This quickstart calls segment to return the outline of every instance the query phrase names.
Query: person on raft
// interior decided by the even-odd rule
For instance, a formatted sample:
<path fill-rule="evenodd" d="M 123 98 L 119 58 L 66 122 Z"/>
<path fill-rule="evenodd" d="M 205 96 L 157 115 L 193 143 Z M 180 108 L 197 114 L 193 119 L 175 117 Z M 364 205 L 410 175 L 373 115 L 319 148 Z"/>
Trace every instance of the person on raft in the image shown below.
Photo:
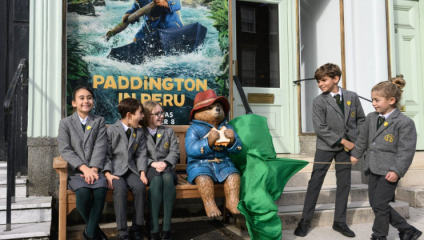
<path fill-rule="evenodd" d="M 131 8 L 127 11 L 123 17 L 122 22 L 126 22 L 131 14 L 135 12 L 139 9 L 153 1 L 155 6 L 150 13 L 144 16 L 144 21 L 140 29 L 136 34 L 134 38 L 134 41 L 141 39 L 152 32 L 157 29 L 176 28 L 184 26 L 181 17 L 180 9 L 181 9 L 181 0 L 134 0 L 134 3 Z"/>

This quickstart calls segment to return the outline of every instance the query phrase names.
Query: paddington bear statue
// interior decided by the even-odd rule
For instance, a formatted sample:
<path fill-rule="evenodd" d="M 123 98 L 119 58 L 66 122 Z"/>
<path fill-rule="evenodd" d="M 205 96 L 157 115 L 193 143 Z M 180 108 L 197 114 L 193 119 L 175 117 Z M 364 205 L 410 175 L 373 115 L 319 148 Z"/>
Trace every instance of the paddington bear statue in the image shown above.
<path fill-rule="evenodd" d="M 228 114 L 230 107 L 228 100 L 224 97 L 218 97 L 212 89 L 197 93 L 195 98 L 193 110 L 191 111 L 190 118 L 192 124 L 188 129 L 186 135 L 185 146 L 188 157 L 187 171 L 189 183 L 197 185 L 208 217 L 216 217 L 221 215 L 214 198 L 214 183 L 224 183 L 224 188 L 227 209 L 234 214 L 241 214 L 236 207 L 239 201 L 240 185 L 240 178 L 239 173 L 229 157 L 229 154 L 238 154 L 242 149 L 242 143 L 240 139 L 228 122 L 226 118 Z"/>

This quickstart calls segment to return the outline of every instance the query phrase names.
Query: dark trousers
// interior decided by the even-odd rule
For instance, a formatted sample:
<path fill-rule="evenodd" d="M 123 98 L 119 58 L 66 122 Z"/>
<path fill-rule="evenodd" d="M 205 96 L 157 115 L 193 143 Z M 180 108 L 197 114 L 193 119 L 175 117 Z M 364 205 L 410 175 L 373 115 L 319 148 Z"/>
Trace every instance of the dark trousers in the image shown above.
<path fill-rule="evenodd" d="M 348 198 L 351 186 L 351 164 L 342 164 L 340 165 L 336 165 L 336 171 L 337 185 L 335 209 L 334 221 L 341 222 L 346 222 L 346 213 Z M 310 221 L 314 214 L 317 201 L 324 179 L 331 164 L 314 164 L 312 175 L 309 181 L 302 216 L 304 220 Z M 344 151 L 345 150 L 335 152 L 316 149 L 316 152 L 314 162 L 331 162 L 334 158 L 336 162 L 350 162 L 350 154 Z"/>
<path fill-rule="evenodd" d="M 389 204 L 394 197 L 395 192 L 398 182 L 393 183 L 386 180 L 384 176 L 371 173 L 369 176 L 368 191 L 370 204 L 375 214 L 375 218 L 372 230 L 373 230 L 373 236 L 379 239 L 386 239 L 386 236 L 388 236 L 389 228 L 389 224 L 401 231 L 408 229 L 411 227 L 401 215 L 392 208 Z"/>
<path fill-rule="evenodd" d="M 145 186 L 138 175 L 128 170 L 124 175 L 119 177 L 119 179 L 114 179 L 112 183 L 113 183 L 113 191 L 114 207 L 117 225 L 117 229 L 122 236 L 122 233 L 127 231 L 127 199 L 128 193 L 126 192 L 130 189 L 134 197 L 133 201 L 134 205 L 135 212 L 133 216 L 132 222 L 133 224 L 132 228 L 135 230 L 134 228 L 144 225 L 144 211 L 145 191 Z"/>

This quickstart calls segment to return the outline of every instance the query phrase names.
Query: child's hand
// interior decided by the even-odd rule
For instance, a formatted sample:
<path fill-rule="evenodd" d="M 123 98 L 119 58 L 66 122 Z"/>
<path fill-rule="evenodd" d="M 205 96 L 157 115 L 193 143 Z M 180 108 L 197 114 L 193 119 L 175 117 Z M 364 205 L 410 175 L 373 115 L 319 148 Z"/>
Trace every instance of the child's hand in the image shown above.
<path fill-rule="evenodd" d="M 389 171 L 385 178 L 387 181 L 391 182 L 395 182 L 397 181 L 399 177 L 395 172 L 391 171 Z"/>
<path fill-rule="evenodd" d="M 93 169 L 86 166 L 86 165 L 82 165 L 81 164 L 80 169 L 83 173 L 83 175 L 79 175 L 85 179 L 85 182 L 87 182 L 87 184 L 93 184 L 95 180 L 98 180 L 99 178 L 99 176 L 96 170 Z"/>
<path fill-rule="evenodd" d="M 155 162 L 150 165 L 155 168 L 159 173 L 164 171 L 166 169 L 167 165 L 165 162 Z"/>
<path fill-rule="evenodd" d="M 115 179 L 119 179 L 119 177 L 111 174 L 110 172 L 106 172 L 105 175 L 106 179 L 107 177 L 108 187 L 109 189 L 113 190 L 113 180 Z"/>
<path fill-rule="evenodd" d="M 354 148 L 355 144 L 345 139 L 342 139 L 342 141 L 340 143 L 346 148 L 350 151 Z"/>
<path fill-rule="evenodd" d="M 352 163 L 352 165 L 355 165 L 358 161 L 359 160 L 355 157 L 353 156 L 352 155 L 350 159 Z"/>
<path fill-rule="evenodd" d="M 140 175 L 140 179 L 146 186 L 148 182 L 147 176 L 146 178 L 145 173 L 143 170 Z"/>

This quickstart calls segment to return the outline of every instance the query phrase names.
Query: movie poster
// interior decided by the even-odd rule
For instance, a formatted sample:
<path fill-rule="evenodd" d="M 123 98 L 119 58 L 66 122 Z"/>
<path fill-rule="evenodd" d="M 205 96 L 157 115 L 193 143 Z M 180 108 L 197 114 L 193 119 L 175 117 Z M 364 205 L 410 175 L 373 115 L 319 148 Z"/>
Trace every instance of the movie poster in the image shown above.
<path fill-rule="evenodd" d="M 68 0 L 67 11 L 67 93 L 68 115 L 72 114 L 72 89 L 79 85 L 90 85 L 94 90 L 95 103 L 93 114 L 104 116 L 107 124 L 112 124 L 120 117 L 116 106 L 124 98 L 132 97 L 144 102 L 150 100 L 160 102 L 165 110 L 164 125 L 189 125 L 189 117 L 196 93 L 213 88 L 218 95 L 229 97 L 228 1 L 226 0 Z"/>

